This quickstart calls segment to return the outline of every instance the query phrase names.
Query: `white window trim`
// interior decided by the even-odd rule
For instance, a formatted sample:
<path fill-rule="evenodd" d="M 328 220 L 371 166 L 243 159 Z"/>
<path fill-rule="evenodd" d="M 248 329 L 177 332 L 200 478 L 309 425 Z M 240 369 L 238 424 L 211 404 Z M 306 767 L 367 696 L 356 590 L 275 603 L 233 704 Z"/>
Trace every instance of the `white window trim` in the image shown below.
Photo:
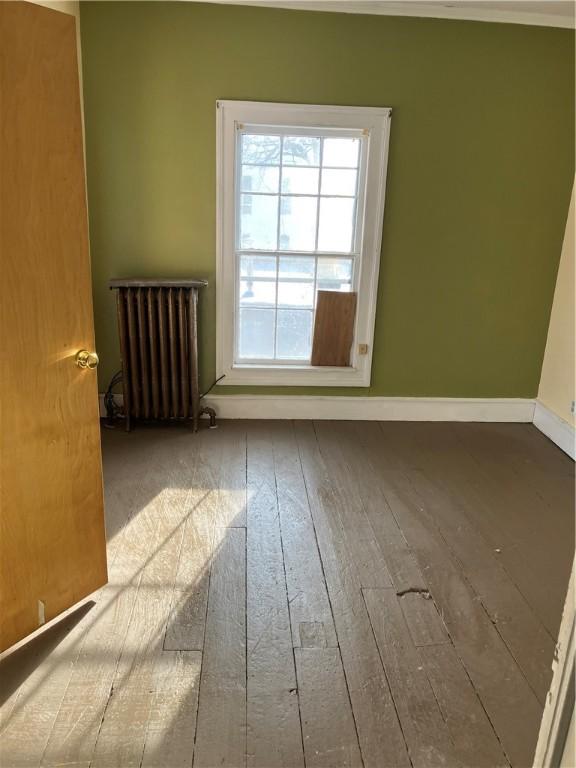
<path fill-rule="evenodd" d="M 373 343 L 381 249 L 391 108 L 277 104 L 226 100 L 217 102 L 217 254 L 216 277 L 217 313 L 217 377 L 225 376 L 219 385 L 323 386 L 370 387 Z M 236 123 L 326 128 L 359 129 L 367 131 L 369 138 L 365 203 L 362 221 L 363 241 L 356 322 L 351 357 L 351 367 L 316 367 L 309 365 L 254 364 L 240 365 L 234 362 L 236 264 L 233 257 L 235 246 L 235 179 Z M 368 344 L 368 354 L 358 354 L 358 344 Z"/>

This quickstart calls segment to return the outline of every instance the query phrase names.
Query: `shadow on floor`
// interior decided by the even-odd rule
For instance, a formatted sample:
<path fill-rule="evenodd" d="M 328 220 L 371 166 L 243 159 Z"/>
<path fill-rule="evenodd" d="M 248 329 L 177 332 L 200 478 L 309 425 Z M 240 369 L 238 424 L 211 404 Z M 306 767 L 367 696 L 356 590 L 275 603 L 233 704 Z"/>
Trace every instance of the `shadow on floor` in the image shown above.
<path fill-rule="evenodd" d="M 5 703 L 15 690 L 20 687 L 89 612 L 95 604 L 94 601 L 88 601 L 47 628 L 8 655 L 0 661 L 0 679 L 2 683 L 0 694 L 0 706 Z"/>

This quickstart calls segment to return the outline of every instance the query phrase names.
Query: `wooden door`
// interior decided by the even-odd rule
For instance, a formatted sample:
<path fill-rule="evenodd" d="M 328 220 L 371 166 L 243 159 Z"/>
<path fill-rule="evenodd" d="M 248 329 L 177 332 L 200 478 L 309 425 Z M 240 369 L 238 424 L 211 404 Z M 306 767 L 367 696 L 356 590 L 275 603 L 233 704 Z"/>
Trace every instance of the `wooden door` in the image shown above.
<path fill-rule="evenodd" d="M 96 371 L 76 366 L 77 351 L 94 349 L 93 321 L 75 19 L 66 14 L 24 2 L 0 2 L 0 112 L 2 128 L 0 142 L 0 334 L 1 470 L 0 559 L 1 621 L 0 650 L 6 648 L 107 582 Z"/>

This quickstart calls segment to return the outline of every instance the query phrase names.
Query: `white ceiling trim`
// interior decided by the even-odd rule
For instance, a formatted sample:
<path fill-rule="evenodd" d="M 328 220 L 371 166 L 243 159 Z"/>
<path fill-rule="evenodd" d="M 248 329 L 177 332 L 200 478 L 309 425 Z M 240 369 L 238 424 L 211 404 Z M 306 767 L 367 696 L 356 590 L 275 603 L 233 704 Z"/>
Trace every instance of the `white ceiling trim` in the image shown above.
<path fill-rule="evenodd" d="M 448 2 L 444 3 L 428 2 L 383 2 L 379 0 L 200 0 L 206 2 L 302 10 L 379 15 L 421 17 L 505 23 L 565 28 L 575 28 L 574 2 L 517 2 L 510 0 L 499 2 Z"/>

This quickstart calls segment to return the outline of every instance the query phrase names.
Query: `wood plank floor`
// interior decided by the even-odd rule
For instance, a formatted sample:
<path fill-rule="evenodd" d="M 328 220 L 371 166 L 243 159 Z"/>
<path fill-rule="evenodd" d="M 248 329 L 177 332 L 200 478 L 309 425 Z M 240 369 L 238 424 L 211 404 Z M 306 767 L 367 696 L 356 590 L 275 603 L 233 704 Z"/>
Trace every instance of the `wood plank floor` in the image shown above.
<path fill-rule="evenodd" d="M 110 584 L 0 661 L 1 701 L 0 766 L 37 766 L 195 768 L 342 768 L 531 767 L 573 553 L 574 531 L 574 464 L 531 425 L 344 422 L 314 422 L 221 422 L 218 429 L 192 434 L 186 427 L 139 427 L 130 435 L 119 429 L 103 433 Z"/>

